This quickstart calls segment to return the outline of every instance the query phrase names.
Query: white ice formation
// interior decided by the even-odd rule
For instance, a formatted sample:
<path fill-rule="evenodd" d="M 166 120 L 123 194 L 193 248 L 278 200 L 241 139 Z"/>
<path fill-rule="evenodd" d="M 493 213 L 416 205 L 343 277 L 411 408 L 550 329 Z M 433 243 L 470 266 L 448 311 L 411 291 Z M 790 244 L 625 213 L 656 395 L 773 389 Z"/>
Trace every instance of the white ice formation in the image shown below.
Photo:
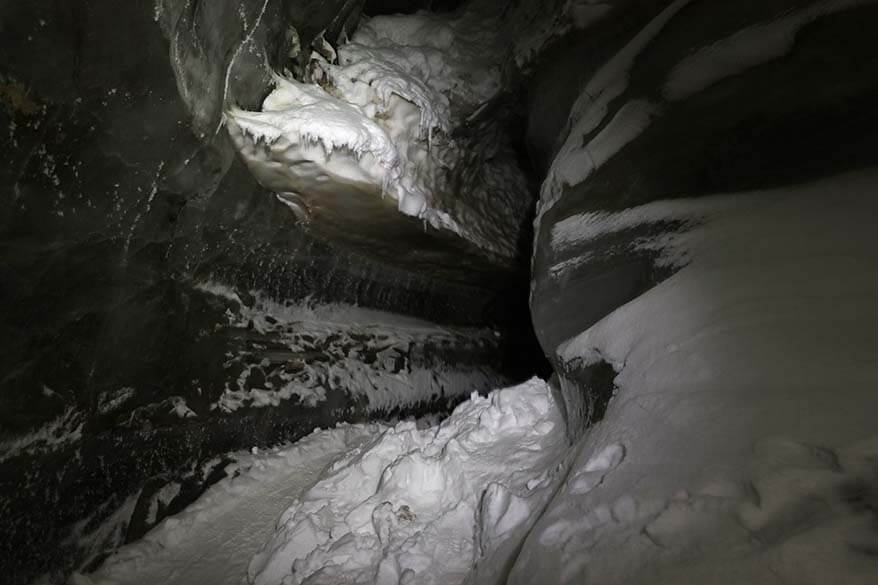
<path fill-rule="evenodd" d="M 284 202 L 306 217 L 313 209 L 329 203 L 335 190 L 354 189 L 361 197 L 388 196 L 403 214 L 420 218 L 434 227 L 450 230 L 489 252 L 509 257 L 515 254 L 516 232 L 529 199 L 523 176 L 510 150 L 487 131 L 473 140 L 486 143 L 475 150 L 467 139 L 453 136 L 453 129 L 472 125 L 476 116 L 496 98 L 501 88 L 501 67 L 504 51 L 497 34 L 499 17 L 487 16 L 481 2 L 455 16 L 422 13 L 371 18 L 362 23 L 351 39 L 336 50 L 311 53 L 310 72 L 314 83 L 303 83 L 276 75 L 274 88 L 257 113 L 234 108 L 225 113 L 229 132 L 247 164 L 264 186 L 284 195 Z M 458 180 L 474 149 L 482 158 L 475 181 Z"/>

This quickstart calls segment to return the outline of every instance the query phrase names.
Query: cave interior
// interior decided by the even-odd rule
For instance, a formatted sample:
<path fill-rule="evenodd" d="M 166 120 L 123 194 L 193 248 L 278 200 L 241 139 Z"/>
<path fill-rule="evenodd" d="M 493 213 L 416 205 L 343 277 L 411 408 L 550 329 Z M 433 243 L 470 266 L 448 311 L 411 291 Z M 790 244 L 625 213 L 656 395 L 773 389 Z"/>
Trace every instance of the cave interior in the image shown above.
<path fill-rule="evenodd" d="M 125 3 L 100 0 L 0 0 L 0 458 L 0 572 L 8 584 L 193 584 L 724 584 L 878 584 L 878 243 L 873 232 L 878 210 L 878 4 L 873 0 L 177 0 Z"/>

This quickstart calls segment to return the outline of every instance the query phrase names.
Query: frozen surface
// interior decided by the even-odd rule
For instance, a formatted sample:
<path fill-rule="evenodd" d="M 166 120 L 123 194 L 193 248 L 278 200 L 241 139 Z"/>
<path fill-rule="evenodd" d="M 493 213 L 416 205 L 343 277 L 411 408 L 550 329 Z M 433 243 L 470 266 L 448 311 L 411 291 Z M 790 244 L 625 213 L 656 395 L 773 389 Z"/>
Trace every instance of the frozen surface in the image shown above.
<path fill-rule="evenodd" d="M 578 29 L 585 29 L 599 22 L 612 11 L 615 0 L 533 0 L 518 3 L 511 12 L 508 27 L 510 40 L 512 44 L 512 57 L 517 67 L 524 71 L 532 71 L 538 62 L 538 58 L 547 48 L 573 30 Z"/>
<path fill-rule="evenodd" d="M 0 442 L 0 461 L 36 451 L 46 449 L 53 449 L 69 443 L 73 443 L 81 440 L 84 422 L 81 414 L 72 408 L 67 408 L 61 415 L 38 429 L 28 434 Z"/>
<path fill-rule="evenodd" d="M 368 425 L 343 425 L 334 429 L 315 432 L 291 446 L 256 454 L 245 452 L 236 455 L 236 462 L 227 470 L 232 476 L 216 484 L 183 512 L 163 521 L 140 541 L 124 547 L 107 560 L 97 573 L 76 576 L 73 582 L 82 585 L 102 584 L 127 585 L 209 583 L 213 585 L 239 585 L 244 578 L 250 558 L 271 534 L 274 522 L 280 513 L 318 478 L 323 469 L 369 438 L 379 428 Z"/>
<path fill-rule="evenodd" d="M 654 203 L 617 213 L 583 214 L 556 225 L 554 245 L 571 246 L 634 225 L 667 220 L 684 221 L 684 228 L 641 242 L 681 269 L 674 275 L 556 348 L 559 358 L 572 369 L 607 360 L 616 369 L 616 391 L 603 420 L 587 430 L 566 483 L 527 539 L 509 583 L 531 583 L 537 574 L 547 583 L 724 583 L 869 584 L 878 582 L 878 516 L 878 428 L 873 417 L 878 407 L 878 305 L 878 253 L 872 225 L 878 206 L 874 196 L 878 172 L 873 169 L 780 189 Z"/>
<path fill-rule="evenodd" d="M 870 0 L 835 0 L 826 2 L 815 2 L 803 9 L 773 21 L 759 24 L 741 30 L 730 36 L 700 50 L 686 58 L 673 69 L 663 90 L 664 96 L 670 100 L 683 99 L 723 79 L 740 73 L 748 69 L 781 57 L 790 51 L 801 28 L 823 16 L 868 3 Z"/>
<path fill-rule="evenodd" d="M 878 576 L 878 432 L 873 421 L 878 404 L 878 306 L 878 252 L 870 227 L 878 205 L 869 195 L 878 183 L 878 171 L 871 169 L 780 189 L 651 203 L 616 213 L 579 214 L 556 226 L 554 245 L 566 248 L 641 224 L 672 222 L 683 227 L 642 241 L 680 269 L 671 277 L 559 346 L 556 354 L 570 369 L 607 360 L 616 369 L 616 392 L 604 416 L 570 449 L 548 385 L 538 380 L 470 399 L 437 427 L 407 421 L 396 425 L 345 426 L 315 433 L 291 448 L 241 458 L 238 476 L 220 482 L 189 510 L 160 524 L 144 540 L 123 549 L 90 579 L 100 583 L 187 583 L 205 574 L 216 583 L 234 583 L 244 577 L 257 584 L 416 583 L 717 583 L 873 584 Z"/>
<path fill-rule="evenodd" d="M 414 318 L 345 304 L 316 304 L 309 301 L 279 303 L 257 291 L 250 291 L 251 299 L 245 304 L 235 291 L 219 283 L 207 281 L 195 285 L 201 290 L 233 302 L 225 314 L 230 327 L 247 333 L 261 349 L 255 353 L 248 348 L 237 355 L 227 355 L 227 365 L 239 367 L 237 378 L 229 382 L 211 408 L 229 412 L 248 407 L 275 407 L 283 401 L 295 400 L 312 407 L 326 400 L 328 390 L 339 390 L 363 399 L 367 411 L 385 410 L 467 393 L 474 387 L 487 388 L 496 386 L 495 374 L 482 366 L 440 362 L 440 350 L 429 348 L 454 347 L 463 348 L 495 343 L 497 334 L 490 329 L 444 327 Z M 257 384 L 251 382 L 257 372 L 273 372 Z M 176 402 L 173 407 L 179 416 L 187 416 Z"/>
<path fill-rule="evenodd" d="M 709 198 L 668 200 L 654 202 L 616 212 L 595 211 L 577 214 L 564 219 L 556 223 L 551 229 L 551 245 L 556 250 L 565 250 L 573 248 L 578 244 L 603 236 L 646 224 L 673 221 L 693 224 L 703 222 L 721 213 L 741 206 L 741 201 L 733 196 L 714 196 Z"/>
<path fill-rule="evenodd" d="M 520 386 L 496 392 L 485 398 L 474 395 L 437 428 L 418 429 L 414 423 L 403 423 L 385 431 L 335 465 L 282 516 L 275 536 L 250 565 L 250 578 L 255 583 L 347 583 L 462 583 L 480 560 L 498 562 L 490 553 L 509 535 L 517 533 L 543 505 L 565 446 L 560 421 L 547 384 L 535 379 Z"/>
<path fill-rule="evenodd" d="M 564 187 L 578 184 L 587 179 L 594 170 L 601 166 L 649 125 L 650 118 L 655 112 L 655 106 L 644 100 L 639 100 L 626 104 L 606 127 L 594 137 L 587 139 L 602 123 L 608 114 L 611 102 L 624 93 L 629 84 L 630 70 L 635 60 L 673 17 L 688 4 L 690 0 L 675 0 L 659 13 L 620 50 L 589 79 L 572 108 L 569 116 L 565 140 L 553 162 L 542 185 L 540 200 L 537 211 L 537 224 L 547 210 L 553 207 L 561 197 Z"/>
<path fill-rule="evenodd" d="M 501 90 L 501 65 L 506 49 L 497 33 L 502 27 L 491 0 L 472 3 L 465 11 L 441 15 L 426 13 L 375 17 L 364 21 L 350 40 L 334 49 L 328 45 L 311 55 L 309 84 L 275 75 L 275 88 L 264 101 L 260 113 L 232 109 L 226 113 L 227 128 L 246 162 L 262 184 L 283 196 L 283 201 L 306 221 L 342 187 L 355 189 L 360 197 L 390 197 L 400 212 L 459 235 L 482 248 L 505 257 L 514 256 L 517 229 L 528 200 L 527 186 L 513 154 L 486 130 L 480 147 L 481 173 L 471 181 L 454 181 L 455 174 L 471 163 L 473 147 L 462 137 L 455 137 L 452 130 L 468 126 Z"/>
<path fill-rule="evenodd" d="M 406 422 L 395 425 L 340 425 L 334 429 L 317 431 L 290 447 L 258 454 L 239 453 L 230 478 L 220 481 L 181 514 L 164 520 L 142 540 L 117 551 L 96 573 L 75 577 L 80 584 L 239 584 L 246 574 L 251 583 L 424 583 L 501 582 L 515 547 L 565 475 L 564 455 L 567 445 L 559 431 L 562 424 L 548 385 L 536 378 L 519 386 L 495 391 L 485 398 L 475 394 L 438 427 Z"/>

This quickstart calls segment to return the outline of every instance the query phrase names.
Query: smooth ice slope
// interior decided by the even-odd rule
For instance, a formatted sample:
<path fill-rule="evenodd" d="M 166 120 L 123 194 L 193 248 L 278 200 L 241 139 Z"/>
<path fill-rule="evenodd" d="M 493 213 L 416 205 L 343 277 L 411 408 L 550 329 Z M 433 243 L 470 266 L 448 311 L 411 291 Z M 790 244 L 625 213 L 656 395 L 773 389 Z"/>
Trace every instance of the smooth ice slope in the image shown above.
<path fill-rule="evenodd" d="M 878 248 L 874 234 L 878 170 L 873 169 L 782 189 L 648 204 L 617 213 L 599 212 L 575 216 L 555 226 L 555 246 L 572 246 L 630 226 L 673 220 L 687 227 L 640 241 L 638 245 L 661 252 L 663 261 L 683 269 L 556 349 L 559 357 L 571 369 L 608 360 L 617 372 L 615 393 L 603 421 L 588 430 L 568 480 L 529 536 L 509 583 L 531 583 L 537 574 L 547 583 L 656 584 L 705 583 L 871 584 L 878 582 L 878 379 Z"/>

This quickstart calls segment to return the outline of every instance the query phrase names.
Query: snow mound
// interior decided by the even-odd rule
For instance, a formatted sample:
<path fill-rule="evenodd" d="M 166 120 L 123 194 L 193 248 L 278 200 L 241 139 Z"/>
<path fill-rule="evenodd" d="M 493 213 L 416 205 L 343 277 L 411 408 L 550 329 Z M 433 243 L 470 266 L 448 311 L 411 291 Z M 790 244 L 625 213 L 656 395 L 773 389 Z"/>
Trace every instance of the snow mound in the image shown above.
<path fill-rule="evenodd" d="M 562 423 L 547 384 L 535 378 L 519 386 L 493 392 L 487 398 L 475 394 L 438 427 L 421 430 L 411 421 L 387 429 L 328 468 L 321 479 L 283 514 L 274 537 L 249 565 L 249 582 L 258 584 L 417 583 L 462 583 L 480 561 L 490 560 L 491 552 L 512 535 L 522 536 L 521 531 L 544 505 L 554 481 L 562 475 L 558 463 L 566 447 L 559 427 Z"/>
<path fill-rule="evenodd" d="M 264 100 L 262 112 L 249 112 L 235 108 L 227 112 L 227 126 L 234 142 L 261 182 L 277 191 L 304 191 L 309 187 L 309 182 L 344 181 L 379 187 L 398 178 L 400 161 L 389 135 L 356 106 L 331 96 L 318 87 L 275 76 L 275 90 Z M 308 164 L 314 168 L 306 172 L 282 173 L 278 171 L 279 164 L 291 168 Z M 332 158 L 332 153 L 344 149 L 354 156 L 352 161 L 339 157 Z"/>

